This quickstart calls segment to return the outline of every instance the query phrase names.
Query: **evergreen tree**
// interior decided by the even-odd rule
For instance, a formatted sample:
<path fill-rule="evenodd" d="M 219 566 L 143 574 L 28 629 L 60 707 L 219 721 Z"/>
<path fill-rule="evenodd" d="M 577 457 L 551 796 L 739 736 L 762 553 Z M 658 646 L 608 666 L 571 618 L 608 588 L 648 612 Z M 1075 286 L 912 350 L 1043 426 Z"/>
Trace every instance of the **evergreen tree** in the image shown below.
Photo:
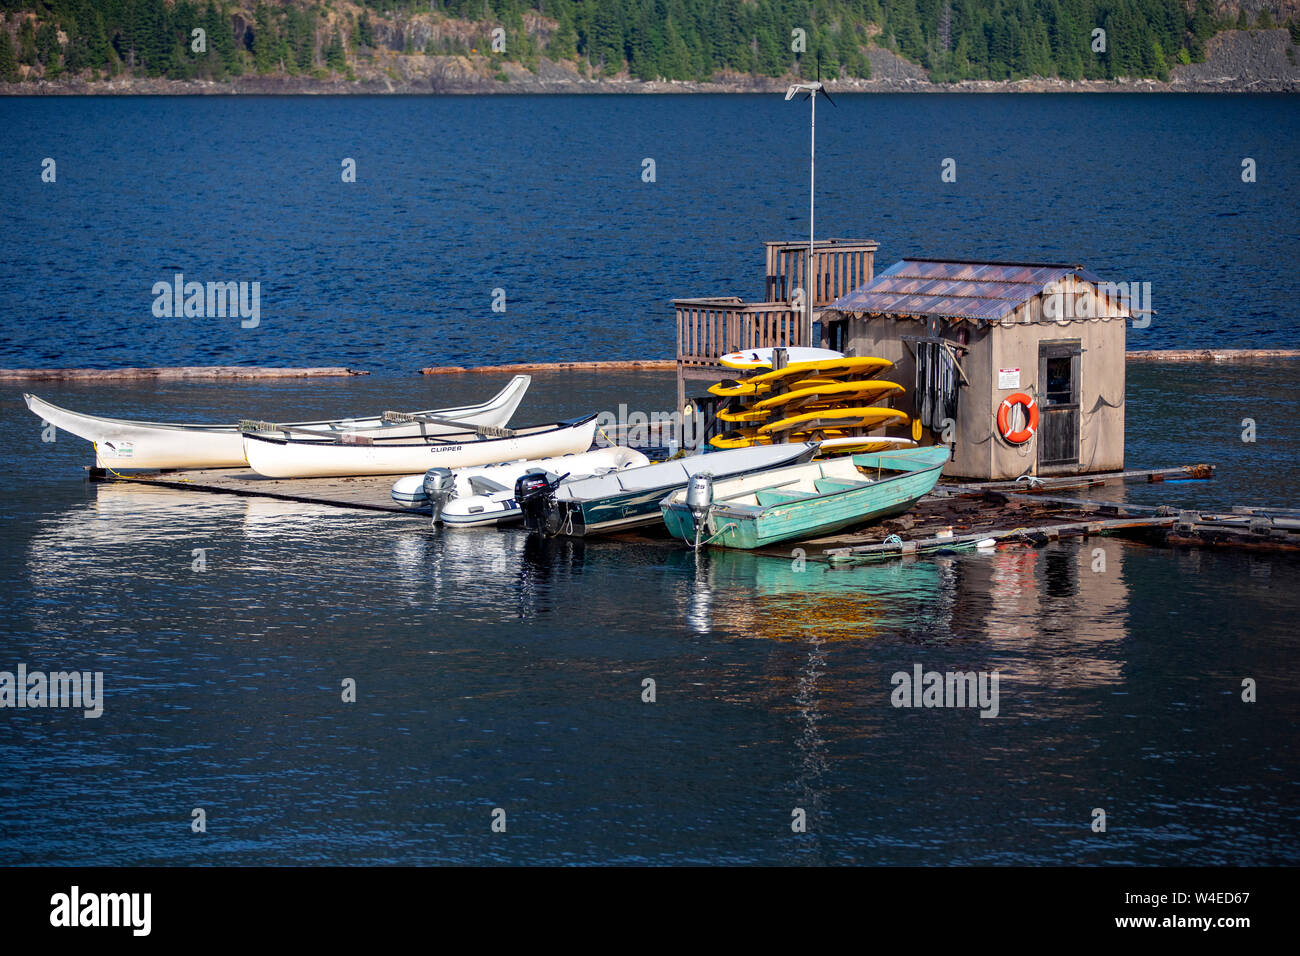
<path fill-rule="evenodd" d="M 372 23 L 370 19 L 368 10 L 363 12 L 357 23 L 357 28 L 355 36 L 357 45 L 368 48 L 374 48 L 374 39 Z"/>
<path fill-rule="evenodd" d="M 32 20 L 24 17 L 19 29 L 19 61 L 22 65 L 35 66 L 38 62 L 38 56 L 35 30 Z"/>
<path fill-rule="evenodd" d="M 259 2 L 255 8 L 254 17 L 253 54 L 256 71 L 261 74 L 271 73 L 277 68 L 279 61 L 279 39 L 275 28 L 273 11 L 267 4 Z"/>
<path fill-rule="evenodd" d="M 14 59 L 47 74 L 126 67 L 139 75 L 219 78 L 251 67 L 262 73 L 313 71 L 321 66 L 346 75 L 351 52 L 375 49 L 378 24 L 410 39 L 413 16 L 455 17 L 472 23 L 476 36 L 502 25 L 507 33 L 506 57 L 535 69 L 540 52 L 562 62 L 584 58 L 591 67 L 610 76 L 626 68 L 636 77 L 706 78 L 731 71 L 778 77 L 794 72 L 811 76 L 820 53 L 824 77 L 870 75 L 869 47 L 886 47 L 928 70 L 935 81 L 1039 75 L 1072 79 L 1114 76 L 1167 76 L 1173 64 L 1204 59 L 1206 41 L 1223 29 L 1279 26 L 1269 8 L 1223 20 L 1214 0 L 431 0 L 275 0 L 0 0 L 0 10 L 21 12 L 7 20 Z M 809 54 L 798 58 L 791 48 L 791 29 L 806 30 Z M 548 35 L 524 28 L 529 10 L 555 25 Z M 426 43 L 425 54 L 461 52 L 455 38 Z M 234 38 L 234 15 L 252 19 L 242 50 Z M 200 56 L 189 45 L 196 25 L 207 31 L 208 51 Z M 1097 26 L 1107 30 L 1107 51 L 1100 55 L 1091 49 L 1091 33 Z M 1300 25 L 1294 15 L 1285 22 L 1293 43 L 1300 43 Z"/>
<path fill-rule="evenodd" d="M 45 21 L 36 34 L 36 53 L 38 61 L 45 69 L 47 76 L 51 69 L 57 69 L 58 60 L 61 54 L 61 47 L 58 40 L 58 26 L 52 21 Z"/>
<path fill-rule="evenodd" d="M 203 15 L 203 22 L 207 35 L 208 44 L 212 61 L 211 67 L 213 76 L 220 78 L 226 73 L 235 73 L 239 68 L 233 30 L 230 20 L 209 0 Z"/>
<path fill-rule="evenodd" d="M 335 31 L 326 50 L 325 59 L 327 69 L 336 73 L 344 73 L 347 69 L 347 59 L 343 44 L 337 31 Z"/>
<path fill-rule="evenodd" d="M 0 26 L 0 81 L 12 83 L 20 79 L 17 57 L 9 31 L 6 27 Z"/>

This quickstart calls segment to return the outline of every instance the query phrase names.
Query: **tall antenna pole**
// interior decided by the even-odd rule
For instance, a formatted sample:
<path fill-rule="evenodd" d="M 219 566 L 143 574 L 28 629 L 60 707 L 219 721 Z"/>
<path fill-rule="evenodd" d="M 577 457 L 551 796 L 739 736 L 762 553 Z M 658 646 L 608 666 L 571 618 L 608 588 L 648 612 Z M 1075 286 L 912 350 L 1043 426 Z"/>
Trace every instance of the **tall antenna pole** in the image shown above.
<path fill-rule="evenodd" d="M 812 289 L 815 285 L 814 271 L 815 251 L 815 130 L 816 95 L 818 91 L 815 87 L 811 94 L 810 176 L 810 186 L 809 253 L 806 282 L 809 288 L 805 290 L 806 306 L 806 313 L 804 333 L 804 344 L 812 347 L 813 309 L 813 294 Z"/>

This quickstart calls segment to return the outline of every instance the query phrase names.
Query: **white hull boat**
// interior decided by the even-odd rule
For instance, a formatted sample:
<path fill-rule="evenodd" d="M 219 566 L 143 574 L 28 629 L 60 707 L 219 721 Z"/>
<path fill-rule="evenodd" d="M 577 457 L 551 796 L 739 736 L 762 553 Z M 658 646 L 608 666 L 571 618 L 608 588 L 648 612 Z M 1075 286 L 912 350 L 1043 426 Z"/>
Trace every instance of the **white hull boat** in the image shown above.
<path fill-rule="evenodd" d="M 394 484 L 391 495 L 395 502 L 414 509 L 431 510 L 435 520 L 447 527 L 469 527 L 518 523 L 523 518 L 514 499 L 514 484 L 520 476 L 533 470 L 571 477 L 588 477 L 647 465 L 651 462 L 643 453 L 624 446 L 613 446 L 578 454 L 450 470 L 436 467 L 425 474 L 404 477 Z"/>
<path fill-rule="evenodd" d="M 578 537 L 661 523 L 660 501 L 664 496 L 687 485 L 693 475 L 704 474 L 723 479 L 807 461 L 818 451 L 818 443 L 792 443 L 761 446 L 699 454 L 606 475 L 557 481 L 541 476 L 524 475 L 517 482 L 515 495 L 523 513 L 525 528 L 550 536 L 559 535 Z"/>
<path fill-rule="evenodd" d="M 435 435 L 429 434 L 417 439 L 361 436 L 352 440 L 335 440 L 328 437 L 282 437 L 263 432 L 244 432 L 244 453 L 250 468 L 264 476 L 274 478 L 298 478 L 403 475 L 438 467 L 450 469 L 580 453 L 590 449 L 597 429 L 597 416 L 592 415 L 579 420 L 507 430 L 509 434 L 496 438 L 472 429 Z"/>
<path fill-rule="evenodd" d="M 23 394 L 28 408 L 43 420 L 94 444 L 97 467 L 117 469 L 185 469 L 245 467 L 244 441 L 239 425 L 159 423 L 112 419 L 76 412 L 56 406 L 32 394 Z M 481 404 L 409 413 L 413 417 L 435 418 L 478 426 L 504 426 L 514 414 L 530 384 L 530 376 L 515 376 L 496 396 Z M 387 424 L 378 415 L 364 418 L 285 423 L 283 427 L 326 434 L 377 434 L 407 438 L 453 431 L 454 427 L 423 422 Z"/>

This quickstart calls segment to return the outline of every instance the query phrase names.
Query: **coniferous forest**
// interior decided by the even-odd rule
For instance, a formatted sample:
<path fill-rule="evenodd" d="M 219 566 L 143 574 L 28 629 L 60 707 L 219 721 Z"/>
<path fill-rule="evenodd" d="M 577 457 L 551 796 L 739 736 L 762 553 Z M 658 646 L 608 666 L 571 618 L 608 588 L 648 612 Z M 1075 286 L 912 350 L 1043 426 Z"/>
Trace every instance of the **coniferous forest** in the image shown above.
<path fill-rule="evenodd" d="M 221 80 L 242 74 L 353 78 L 355 68 L 381 55 L 496 57 L 535 71 L 540 58 L 577 65 L 582 75 L 699 81 L 746 74 L 771 77 L 810 73 L 819 60 L 823 77 L 870 77 L 869 47 L 885 48 L 922 67 L 934 81 L 1005 80 L 1036 76 L 1066 79 L 1167 78 L 1174 65 L 1204 60 L 1206 40 L 1221 30 L 1289 27 L 1293 42 L 1300 43 L 1300 25 L 1294 15 L 1280 23 L 1266 7 L 1253 17 L 1206 0 L 723 0 L 333 0 L 237 3 L 215 0 L 0 0 L 0 81 L 76 76 L 94 80 L 123 76 Z"/>

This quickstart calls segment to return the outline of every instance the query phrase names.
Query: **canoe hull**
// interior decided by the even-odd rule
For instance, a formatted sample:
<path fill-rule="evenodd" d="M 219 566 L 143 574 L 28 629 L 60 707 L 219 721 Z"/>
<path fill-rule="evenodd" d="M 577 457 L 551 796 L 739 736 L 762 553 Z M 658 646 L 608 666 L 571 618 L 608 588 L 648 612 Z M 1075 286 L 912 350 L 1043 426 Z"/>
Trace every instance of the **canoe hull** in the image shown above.
<path fill-rule="evenodd" d="M 711 546 L 749 550 L 791 540 L 811 539 L 906 512 L 935 487 L 949 453 L 942 445 L 904 451 L 852 456 L 854 466 L 880 469 L 878 480 L 856 487 L 765 506 L 717 504 L 709 511 L 703 536 Z M 675 537 L 692 543 L 695 538 L 695 522 L 680 492 L 661 501 L 663 522 Z M 799 467 L 805 470 L 819 469 L 823 478 L 843 477 L 847 459 L 838 459 Z M 797 476 L 797 468 L 768 471 L 762 477 L 777 485 Z M 734 483 L 720 482 L 714 492 L 723 497 L 735 491 Z"/>
<path fill-rule="evenodd" d="M 280 439 L 250 434 L 244 436 L 244 452 L 250 467 L 263 476 L 273 478 L 303 478 L 404 475 L 438 466 L 452 469 L 580 453 L 589 449 L 595 437 L 596 417 L 592 416 L 579 422 L 534 429 L 510 438 L 475 438 L 471 433 L 462 441 L 439 440 L 426 442 L 377 442 L 373 444 L 346 444 L 308 440 Z"/>
<path fill-rule="evenodd" d="M 62 430 L 91 442 L 95 449 L 97 467 L 117 470 L 136 469 L 187 469 L 247 467 L 243 438 L 237 425 L 199 425 L 121 420 L 85 414 L 53 405 L 34 395 L 23 395 L 30 411 Z M 504 426 L 518 409 L 530 382 L 529 376 L 516 376 L 502 391 L 484 403 L 415 413 L 476 425 Z M 446 433 L 449 427 L 422 423 L 385 425 L 378 416 L 284 424 L 289 427 L 329 434 L 349 433 L 378 434 L 409 438 Z"/>

